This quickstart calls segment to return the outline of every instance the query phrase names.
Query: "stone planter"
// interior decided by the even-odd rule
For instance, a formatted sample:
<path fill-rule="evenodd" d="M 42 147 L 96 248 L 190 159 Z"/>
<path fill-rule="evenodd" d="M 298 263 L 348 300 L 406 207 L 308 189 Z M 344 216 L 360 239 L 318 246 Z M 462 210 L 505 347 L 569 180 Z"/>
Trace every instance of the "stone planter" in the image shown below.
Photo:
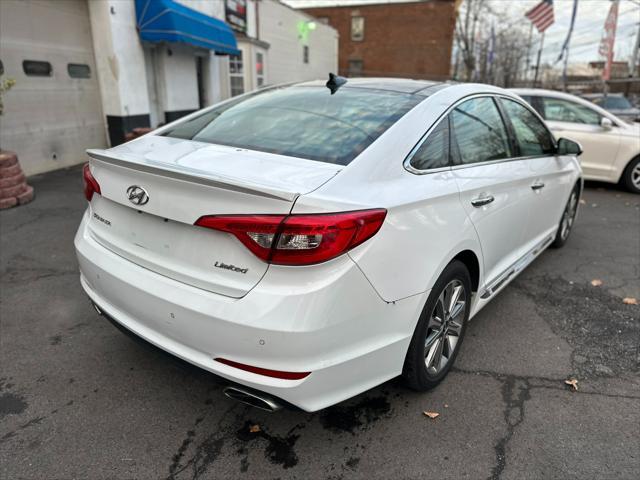
<path fill-rule="evenodd" d="M 18 161 L 17 154 L 7 151 L 0 151 L 0 209 L 5 209 L 30 202 L 34 197 L 34 192 L 33 187 L 27 185 L 25 176 Z"/>

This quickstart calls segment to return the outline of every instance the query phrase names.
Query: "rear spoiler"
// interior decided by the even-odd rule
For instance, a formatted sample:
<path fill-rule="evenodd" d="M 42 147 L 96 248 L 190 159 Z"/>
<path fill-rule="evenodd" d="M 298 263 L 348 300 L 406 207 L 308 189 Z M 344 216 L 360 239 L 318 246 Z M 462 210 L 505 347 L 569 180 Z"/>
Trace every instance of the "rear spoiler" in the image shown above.
<path fill-rule="evenodd" d="M 136 156 L 124 154 L 114 154 L 113 152 L 101 149 L 89 149 L 85 151 L 92 159 L 117 166 L 185 181 L 263 197 L 294 202 L 300 194 L 254 183 L 250 184 L 234 178 L 211 174 L 186 167 L 180 167 L 152 161 L 146 159 L 142 161 Z"/>

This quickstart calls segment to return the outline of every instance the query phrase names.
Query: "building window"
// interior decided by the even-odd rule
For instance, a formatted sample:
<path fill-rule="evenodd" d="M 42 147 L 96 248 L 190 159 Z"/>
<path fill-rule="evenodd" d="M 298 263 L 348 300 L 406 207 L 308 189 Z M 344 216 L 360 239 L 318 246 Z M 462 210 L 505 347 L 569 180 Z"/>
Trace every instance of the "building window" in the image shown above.
<path fill-rule="evenodd" d="M 52 66 L 49 62 L 45 61 L 25 60 L 22 63 L 24 73 L 28 76 L 51 76 L 53 71 Z"/>
<path fill-rule="evenodd" d="M 259 88 L 264 85 L 264 57 L 262 52 L 256 52 L 256 75 L 257 87 Z"/>
<path fill-rule="evenodd" d="M 69 76 L 72 78 L 79 78 L 86 79 L 91 78 L 91 71 L 89 66 L 85 64 L 68 64 L 67 67 Z"/>
<path fill-rule="evenodd" d="M 308 64 L 309 62 L 309 47 L 306 45 L 304 45 L 303 48 L 303 63 Z"/>
<path fill-rule="evenodd" d="M 230 55 L 229 58 L 230 83 L 231 91 L 231 97 L 236 96 L 244 93 L 244 78 L 243 63 L 242 52 L 238 55 Z"/>
<path fill-rule="evenodd" d="M 355 16 L 351 18 L 351 37 L 352 41 L 364 41 L 364 30 L 365 26 L 364 17 L 359 16 Z"/>
<path fill-rule="evenodd" d="M 352 77 L 362 76 L 363 68 L 363 61 L 360 59 L 350 59 L 348 63 L 348 75 Z"/>

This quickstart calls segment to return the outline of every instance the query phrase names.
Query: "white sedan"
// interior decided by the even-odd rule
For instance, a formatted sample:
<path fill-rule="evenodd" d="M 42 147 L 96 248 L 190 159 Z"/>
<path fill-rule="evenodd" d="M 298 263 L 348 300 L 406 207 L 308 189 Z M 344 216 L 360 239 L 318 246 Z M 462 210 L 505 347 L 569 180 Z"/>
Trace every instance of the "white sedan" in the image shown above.
<path fill-rule="evenodd" d="M 231 381 L 227 396 L 272 411 L 287 402 L 310 412 L 347 399 L 401 374 L 416 391 L 435 387 L 450 369 L 461 346 L 468 321 L 548 246 L 563 246 L 572 228 L 582 186 L 578 144 L 562 139 L 557 142 L 534 110 L 513 93 L 485 85 L 455 85 L 396 79 L 337 79 L 332 83 L 313 82 L 268 89 L 238 97 L 200 111 L 131 142 L 108 150 L 92 150 L 83 174 L 88 207 L 75 238 L 82 285 L 98 311 L 124 329 L 181 358 Z"/>
<path fill-rule="evenodd" d="M 640 123 L 628 123 L 589 101 L 566 93 L 539 89 L 512 89 L 513 92 L 518 94 L 536 109 L 556 135 L 570 138 L 580 143 L 584 150 L 581 161 L 585 179 L 614 183 L 620 182 L 631 192 L 640 194 Z"/>

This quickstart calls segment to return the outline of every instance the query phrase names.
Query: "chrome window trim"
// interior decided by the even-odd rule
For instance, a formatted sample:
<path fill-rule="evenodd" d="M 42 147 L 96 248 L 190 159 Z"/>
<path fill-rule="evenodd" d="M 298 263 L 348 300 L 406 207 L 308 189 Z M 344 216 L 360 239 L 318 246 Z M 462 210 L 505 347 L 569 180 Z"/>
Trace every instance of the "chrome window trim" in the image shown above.
<path fill-rule="evenodd" d="M 557 142 L 554 136 L 539 113 L 528 104 L 519 98 L 501 93 L 478 93 L 463 97 L 447 108 L 435 121 L 412 149 L 403 162 L 403 167 L 409 172 L 416 175 L 426 175 L 428 174 L 494 164 L 514 161 L 519 160 L 524 160 L 554 156 L 554 154 L 550 154 L 534 156 L 522 156 L 465 164 L 453 165 L 423 170 L 414 168 L 410 162 L 416 152 L 428 138 L 432 132 L 457 106 L 466 101 L 477 98 L 488 97 L 495 99 L 499 97 L 516 102 L 532 113 L 543 125 L 551 136 L 554 146 L 557 147 Z M 505 129 L 510 137 L 509 129 L 505 123 Z M 450 130 L 449 135 L 452 135 Z"/>

